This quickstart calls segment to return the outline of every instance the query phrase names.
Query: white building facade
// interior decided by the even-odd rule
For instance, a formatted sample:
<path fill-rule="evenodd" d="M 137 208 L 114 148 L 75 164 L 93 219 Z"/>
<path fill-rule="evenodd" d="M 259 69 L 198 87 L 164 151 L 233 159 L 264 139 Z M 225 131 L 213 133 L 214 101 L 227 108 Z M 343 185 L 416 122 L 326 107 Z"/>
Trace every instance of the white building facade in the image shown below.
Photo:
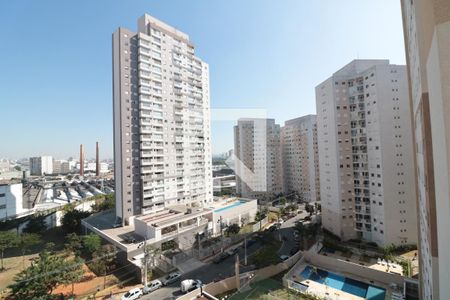
<path fill-rule="evenodd" d="M 294 192 L 298 194 L 302 200 L 308 202 L 320 200 L 319 166 L 318 157 L 316 115 L 308 115 L 302 117 L 286 121 L 285 126 L 281 128 L 281 147 L 283 178 L 283 189 L 285 194 L 289 194 Z"/>
<path fill-rule="evenodd" d="M 30 160 L 30 174 L 32 175 L 41 176 L 47 174 L 53 174 L 53 158 L 50 156 L 41 156 L 37 157 L 31 157 Z"/>
<path fill-rule="evenodd" d="M 317 122 L 319 155 L 319 164 L 323 228 L 344 239 L 361 238 L 381 245 L 417 243 L 417 237 L 413 147 L 407 79 L 405 66 L 391 65 L 388 60 L 355 60 L 338 71 L 331 77 L 316 87 Z"/>
<path fill-rule="evenodd" d="M 270 200 L 283 191 L 282 184 L 281 156 L 280 139 L 280 126 L 276 124 L 274 119 L 255 119 L 239 119 L 237 124 L 234 128 L 234 143 L 236 183 L 236 187 L 237 193 L 243 197 L 250 198 L 255 198 L 263 200 Z"/>
<path fill-rule="evenodd" d="M 424 300 L 431 300 L 448 299 L 450 294 L 450 258 L 448 254 L 450 250 L 450 178 L 449 174 L 450 166 L 450 126 L 449 122 L 450 96 L 449 84 L 450 80 L 450 2 L 438 0 L 401 0 L 402 8 L 405 43 L 410 85 L 412 116 L 416 148 L 415 146 L 419 235 L 420 298 Z"/>
<path fill-rule="evenodd" d="M 23 207 L 22 183 L 18 182 L 13 183 L 7 182 L 9 183 L 4 183 L 0 182 L 0 220 L 10 218 L 15 216 L 25 211 Z"/>
<path fill-rule="evenodd" d="M 212 201 L 212 187 L 210 123 L 209 66 L 194 54 L 194 47 L 188 35 L 148 15 L 144 15 L 138 21 L 138 33 L 120 27 L 113 35 L 113 89 L 115 180 L 116 186 L 116 214 L 119 222 L 128 223 L 131 216 L 160 211 L 171 205 L 183 204 L 195 206 L 201 206 Z"/>

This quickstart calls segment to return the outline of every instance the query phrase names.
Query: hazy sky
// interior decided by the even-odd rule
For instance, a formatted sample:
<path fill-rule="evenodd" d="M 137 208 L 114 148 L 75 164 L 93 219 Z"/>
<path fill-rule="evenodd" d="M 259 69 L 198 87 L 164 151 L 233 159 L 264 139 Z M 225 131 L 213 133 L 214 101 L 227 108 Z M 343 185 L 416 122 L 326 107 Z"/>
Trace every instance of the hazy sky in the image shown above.
<path fill-rule="evenodd" d="M 44 1 L 0 1 L 0 88 L 0 157 L 16 158 L 44 154 L 62 158 L 77 154 L 80 142 L 85 145 L 87 157 L 94 157 L 95 141 L 100 141 L 102 157 L 112 157 L 112 123 L 111 34 L 119 26 L 136 30 L 138 17 L 146 12 L 189 34 L 196 47 L 197 55 L 210 64 L 211 108 L 255 108 L 267 110 L 268 117 L 274 118 L 281 124 L 288 119 L 315 112 L 314 87 L 350 61 L 357 58 L 377 58 L 390 59 L 393 64 L 405 64 L 401 19 L 400 0 L 318 0 L 312 1 L 288 0 L 224 0 L 220 1 L 202 0 L 114 1 L 110 0 Z M 233 148 L 232 122 L 213 122 L 213 154 Z"/>

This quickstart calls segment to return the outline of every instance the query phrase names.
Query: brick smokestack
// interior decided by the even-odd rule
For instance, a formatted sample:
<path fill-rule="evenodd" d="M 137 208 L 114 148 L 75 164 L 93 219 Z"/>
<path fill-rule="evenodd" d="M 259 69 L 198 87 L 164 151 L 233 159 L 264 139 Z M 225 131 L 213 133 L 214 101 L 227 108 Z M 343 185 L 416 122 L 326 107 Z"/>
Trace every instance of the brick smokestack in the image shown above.
<path fill-rule="evenodd" d="M 80 176 L 84 176 L 84 159 L 83 146 L 81 143 L 80 148 Z"/>
<path fill-rule="evenodd" d="M 99 142 L 96 142 L 96 176 L 100 176 L 100 166 L 99 149 Z"/>

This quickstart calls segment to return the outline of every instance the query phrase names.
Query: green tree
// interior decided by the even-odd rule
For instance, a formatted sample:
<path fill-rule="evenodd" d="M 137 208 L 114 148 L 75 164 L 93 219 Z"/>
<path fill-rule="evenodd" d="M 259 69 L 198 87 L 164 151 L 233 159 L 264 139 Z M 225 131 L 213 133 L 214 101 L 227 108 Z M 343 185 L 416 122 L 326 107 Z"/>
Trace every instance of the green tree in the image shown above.
<path fill-rule="evenodd" d="M 17 236 L 14 232 L 10 231 L 1 231 L 0 234 L 0 246 L 1 262 L 1 266 L 0 271 L 4 271 L 4 264 L 3 260 L 4 256 L 4 251 L 11 248 L 15 247 L 17 242 Z"/>
<path fill-rule="evenodd" d="M 77 256 L 71 260 L 67 261 L 65 269 L 66 269 L 64 280 L 65 281 L 61 283 L 67 284 L 71 284 L 72 290 L 72 296 L 74 293 L 74 283 L 76 282 L 80 282 L 84 275 L 83 264 L 84 264 L 84 260 Z"/>
<path fill-rule="evenodd" d="M 161 253 L 161 249 L 153 246 L 151 245 L 147 245 L 144 250 L 144 254 L 143 263 L 144 267 L 146 264 L 146 268 L 144 270 L 148 271 L 145 275 L 145 281 L 152 277 L 152 273 L 154 268 L 155 268 L 155 257 Z"/>
<path fill-rule="evenodd" d="M 90 212 L 82 211 L 72 208 L 65 212 L 65 213 L 61 220 L 62 226 L 66 232 L 80 232 L 81 228 L 81 220 L 87 217 L 91 214 Z"/>
<path fill-rule="evenodd" d="M 79 256 L 80 252 L 80 251 L 82 248 L 82 240 L 80 236 L 79 236 L 75 233 L 71 233 L 67 235 L 66 240 L 65 247 L 68 251 L 73 253 L 75 256 Z"/>
<path fill-rule="evenodd" d="M 261 209 L 258 211 L 257 212 L 255 216 L 255 221 L 259 222 L 260 221 L 264 219 L 267 215 L 267 209 Z"/>
<path fill-rule="evenodd" d="M 9 286 L 12 291 L 11 295 L 13 299 L 51 299 L 51 292 L 60 284 L 67 284 L 76 272 L 78 275 L 82 265 L 77 263 L 72 263 L 63 256 L 53 254 L 46 249 L 45 249 L 39 253 L 39 257 L 32 262 L 31 266 L 19 273 L 14 279 L 14 283 Z"/>
<path fill-rule="evenodd" d="M 111 209 L 115 207 L 115 199 L 113 194 L 108 194 L 110 195 L 102 195 L 102 197 L 98 199 L 92 207 L 92 209 L 96 212 L 104 211 L 107 210 Z"/>
<path fill-rule="evenodd" d="M 46 229 L 47 231 L 47 226 L 45 220 L 45 216 L 34 216 L 29 219 L 29 220 L 23 231 L 24 232 L 29 233 L 33 233 L 42 234 Z"/>
<path fill-rule="evenodd" d="M 100 249 L 93 253 L 93 259 L 89 266 L 95 273 L 104 277 L 104 288 L 106 288 L 106 276 L 109 271 L 114 268 L 114 264 L 116 252 L 116 250 L 113 245 L 107 244 L 100 247 Z"/>
<path fill-rule="evenodd" d="M 98 251 L 101 247 L 101 238 L 97 235 L 93 233 L 90 234 L 85 236 L 83 236 L 83 245 L 84 249 L 88 252 L 89 255 L 93 255 L 94 252 Z"/>
<path fill-rule="evenodd" d="M 239 225 L 234 223 L 232 224 L 230 224 L 225 230 L 225 234 L 228 236 L 235 235 L 239 233 L 240 229 Z"/>
<path fill-rule="evenodd" d="M 307 203 L 306 205 L 305 203 L 305 211 L 309 213 L 310 215 L 311 217 L 314 212 L 314 207 L 311 205 Z"/>
<path fill-rule="evenodd" d="M 280 199 L 279 197 L 279 203 L 282 207 L 283 206 L 286 204 L 287 200 L 285 197 L 281 197 Z"/>
<path fill-rule="evenodd" d="M 22 254 L 22 258 L 23 268 L 25 268 L 25 255 L 30 249 L 32 247 L 40 243 L 41 241 L 40 237 L 38 234 L 32 233 L 23 233 L 17 237 L 17 246 L 20 250 Z"/>

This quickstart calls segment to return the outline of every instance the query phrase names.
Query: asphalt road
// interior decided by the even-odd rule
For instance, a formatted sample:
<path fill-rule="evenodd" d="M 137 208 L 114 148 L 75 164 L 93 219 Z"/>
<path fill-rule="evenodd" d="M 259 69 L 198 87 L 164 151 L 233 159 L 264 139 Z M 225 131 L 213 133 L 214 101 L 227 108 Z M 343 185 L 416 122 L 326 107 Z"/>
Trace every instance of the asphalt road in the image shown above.
<path fill-rule="evenodd" d="M 181 280 L 178 281 L 170 285 L 157 290 L 147 295 L 144 295 L 141 299 L 149 300 L 158 299 L 175 299 L 182 295 L 180 288 L 180 281 L 186 279 L 200 279 L 205 284 L 216 280 L 220 280 L 234 275 L 234 265 L 235 257 L 231 256 L 217 264 L 209 263 L 191 272 L 182 275 Z M 275 230 L 273 234 L 275 238 L 285 237 L 284 242 L 278 253 L 280 255 L 290 255 L 291 249 L 295 247 L 296 243 L 293 235 L 295 223 L 298 220 L 303 218 L 309 214 L 303 211 L 303 213 L 285 221 L 281 226 L 279 230 Z M 241 273 L 253 270 L 254 266 L 244 266 L 244 248 L 240 245 L 238 253 L 241 264 L 240 271 Z M 257 251 L 261 245 L 259 241 L 257 241 L 247 249 L 247 255 L 249 256 Z"/>
<path fill-rule="evenodd" d="M 191 272 L 182 275 L 181 280 L 170 285 L 157 290 L 147 295 L 144 295 L 141 299 L 151 300 L 156 299 L 173 299 L 170 297 L 178 297 L 182 295 L 180 288 L 180 281 L 186 279 L 199 279 L 204 283 L 208 283 L 216 280 L 220 280 L 234 275 L 234 265 L 235 257 L 233 256 L 228 258 L 217 264 L 211 262 Z M 253 270 L 254 266 L 244 266 L 244 247 L 239 247 L 238 255 L 241 263 L 240 270 L 241 273 Z M 247 249 L 247 255 L 250 255 L 258 250 L 261 246 L 259 242 L 256 242 Z"/>

